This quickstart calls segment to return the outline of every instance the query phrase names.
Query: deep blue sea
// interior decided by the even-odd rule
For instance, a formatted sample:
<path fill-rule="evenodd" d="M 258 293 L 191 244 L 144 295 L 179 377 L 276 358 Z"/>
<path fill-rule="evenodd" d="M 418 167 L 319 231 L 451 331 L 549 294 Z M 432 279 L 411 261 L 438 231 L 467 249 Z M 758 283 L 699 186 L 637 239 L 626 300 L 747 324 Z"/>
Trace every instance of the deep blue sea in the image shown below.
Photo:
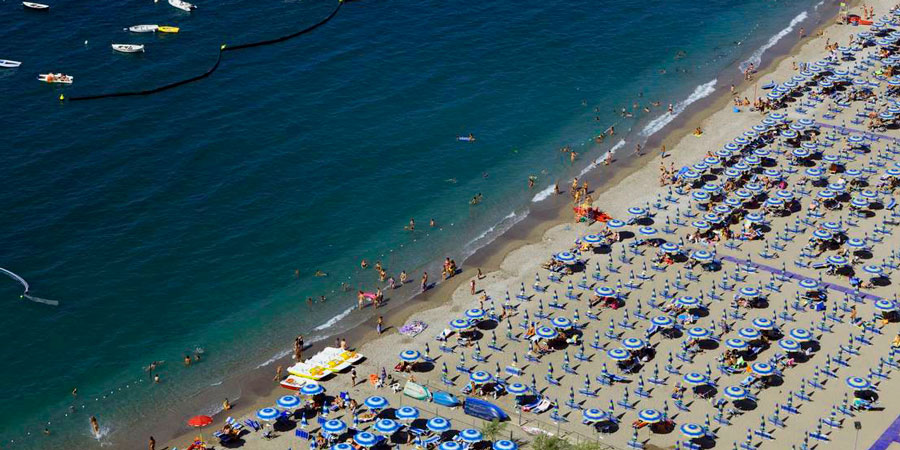
<path fill-rule="evenodd" d="M 134 424 L 157 419 L 173 405 L 234 374 L 254 368 L 287 349 L 296 333 L 319 339 L 366 319 L 368 311 L 333 320 L 355 304 L 355 289 L 374 290 L 376 274 L 359 269 L 359 259 L 380 260 L 392 275 L 406 269 L 415 285 L 424 269 L 437 279 L 435 263 L 447 255 L 460 261 L 522 217 L 547 186 L 575 175 L 624 137 L 637 143 L 670 120 L 661 116 L 670 102 L 679 113 L 688 103 L 713 94 L 714 81 L 740 76 L 736 64 L 757 56 L 781 30 L 785 39 L 795 39 L 798 16 L 814 18 L 817 0 L 603 1 L 357 1 L 346 4 L 334 20 L 314 32 L 285 43 L 224 54 L 219 70 L 208 79 L 152 96 L 82 102 L 58 102 L 57 97 L 146 88 L 202 73 L 215 61 L 219 44 L 238 44 L 287 34 L 326 17 L 336 4 L 321 0 L 205 1 L 191 14 L 151 0 L 94 2 L 51 0 L 48 14 L 24 10 L 18 1 L 0 1 L 0 58 L 23 61 L 19 69 L 0 69 L 0 206 L 0 265 L 26 278 L 35 296 L 60 300 L 58 308 L 20 300 L 21 285 L 0 277 L 0 448 L 92 448 L 100 445 L 89 433 L 88 416 L 97 415 L 104 430 L 101 444 L 121 448 Z M 179 35 L 130 34 L 122 28 L 138 24 L 179 25 Z M 75 84 L 64 88 L 35 81 L 37 74 L 53 71 L 75 75 Z M 110 43 L 146 43 L 145 54 L 113 53 Z M 660 100 L 662 106 L 626 119 L 616 111 Z M 184 353 L 204 348 L 204 362 L 186 370 L 180 363 Z M 158 360 L 163 383 L 154 386 L 142 368 Z M 590 138 L 615 123 L 616 137 L 596 146 Z M 559 149 L 567 144 L 582 154 L 573 166 Z M 322 295 L 328 299 L 311 310 L 304 299 Z M 415 291 L 408 287 L 392 295 L 397 302 Z M 473 207 L 467 201 L 480 192 L 484 203 Z M 477 142 L 458 142 L 455 137 L 471 133 Z M 526 189 L 529 175 L 537 176 L 536 189 Z M 415 217 L 416 231 L 403 229 Z M 214 403 L 196 412 L 214 412 Z"/>

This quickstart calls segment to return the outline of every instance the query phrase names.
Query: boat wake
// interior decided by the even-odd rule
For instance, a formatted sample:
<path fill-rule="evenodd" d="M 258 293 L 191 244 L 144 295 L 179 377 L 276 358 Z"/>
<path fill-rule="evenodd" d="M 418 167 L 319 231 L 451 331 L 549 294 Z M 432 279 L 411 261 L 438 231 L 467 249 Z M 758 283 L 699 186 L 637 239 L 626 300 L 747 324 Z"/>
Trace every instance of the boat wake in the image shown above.
<path fill-rule="evenodd" d="M 652 120 L 641 130 L 641 134 L 644 138 L 651 136 L 663 128 L 670 123 L 690 105 L 701 99 L 709 96 L 714 92 L 717 79 L 714 79 L 706 83 L 697 86 L 691 94 L 684 100 L 676 104 L 671 113 L 667 113 Z"/>
<path fill-rule="evenodd" d="M 752 53 L 750 57 L 739 65 L 739 69 L 743 73 L 751 63 L 757 68 L 760 66 L 762 59 L 762 55 L 769 49 L 776 45 L 780 40 L 793 31 L 796 26 L 808 17 L 807 11 L 803 11 L 793 18 L 787 27 L 783 29 L 774 35 L 761 47 Z"/>
<path fill-rule="evenodd" d="M 50 300 L 36 297 L 29 295 L 30 286 L 23 278 L 16 274 L 4 268 L 0 267 L 0 272 L 1 272 L 7 275 L 11 278 L 17 281 L 24 287 L 24 291 L 21 297 L 28 299 L 35 302 L 54 306 L 58 306 L 59 302 L 55 300 Z"/>

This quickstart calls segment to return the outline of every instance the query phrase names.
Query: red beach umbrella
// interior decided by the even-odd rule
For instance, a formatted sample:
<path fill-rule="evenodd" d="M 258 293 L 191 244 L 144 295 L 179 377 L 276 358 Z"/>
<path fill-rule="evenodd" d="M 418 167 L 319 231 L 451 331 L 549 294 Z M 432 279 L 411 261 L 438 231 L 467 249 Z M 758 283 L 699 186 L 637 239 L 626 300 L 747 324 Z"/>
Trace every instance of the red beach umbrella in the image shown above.
<path fill-rule="evenodd" d="M 204 415 L 199 415 L 191 418 L 187 421 L 187 425 L 194 427 L 203 427 L 211 424 L 213 421 L 212 417 Z"/>

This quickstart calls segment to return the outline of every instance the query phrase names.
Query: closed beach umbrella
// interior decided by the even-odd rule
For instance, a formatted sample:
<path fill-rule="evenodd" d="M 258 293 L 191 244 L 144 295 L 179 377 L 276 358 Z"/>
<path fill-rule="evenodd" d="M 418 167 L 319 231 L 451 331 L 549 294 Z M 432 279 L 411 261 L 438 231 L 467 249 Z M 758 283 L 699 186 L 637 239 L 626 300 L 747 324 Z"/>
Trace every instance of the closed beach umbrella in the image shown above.
<path fill-rule="evenodd" d="M 670 317 L 664 316 L 657 316 L 652 318 L 652 322 L 653 324 L 663 328 L 672 326 L 674 322 Z"/>
<path fill-rule="evenodd" d="M 742 338 L 749 340 L 754 340 L 759 338 L 761 334 L 758 330 L 753 328 L 745 327 L 739 330 L 738 333 Z"/>
<path fill-rule="evenodd" d="M 475 371 L 470 374 L 470 381 L 476 384 L 482 384 L 490 382 L 493 378 L 493 376 L 487 372 L 483 371 Z"/>
<path fill-rule="evenodd" d="M 804 328 L 794 328 L 789 331 L 789 336 L 799 342 L 804 342 L 808 341 L 812 339 L 812 333 Z"/>
<path fill-rule="evenodd" d="M 408 362 L 414 362 L 418 360 L 421 355 L 419 351 L 413 350 L 406 350 L 400 353 L 400 360 Z"/>
<path fill-rule="evenodd" d="M 498 440 L 493 443 L 492 448 L 494 450 L 518 450 L 517 444 L 509 440 Z"/>
<path fill-rule="evenodd" d="M 758 375 L 763 376 L 768 376 L 774 374 L 775 368 L 768 363 L 760 362 L 756 362 L 751 365 L 751 370 Z"/>
<path fill-rule="evenodd" d="M 426 427 L 433 432 L 438 433 L 442 433 L 449 430 L 451 427 L 450 421 L 441 417 L 435 417 L 428 420 L 426 424 Z"/>
<path fill-rule="evenodd" d="M 414 420 L 418 418 L 420 413 L 418 409 L 414 407 L 408 406 L 404 406 L 395 410 L 395 417 L 400 420 Z"/>
<path fill-rule="evenodd" d="M 561 329 L 568 329 L 572 327 L 572 322 L 568 318 L 562 317 L 556 317 L 551 320 L 551 324 L 556 328 Z"/>
<path fill-rule="evenodd" d="M 702 374 L 695 372 L 689 372 L 683 376 L 684 382 L 691 385 L 697 385 L 706 384 L 708 380 L 706 376 Z"/>
<path fill-rule="evenodd" d="M 748 346 L 747 342 L 742 339 L 736 338 L 727 339 L 725 343 L 727 348 L 735 350 L 745 350 Z"/>
<path fill-rule="evenodd" d="M 656 423 L 662 421 L 662 414 L 658 410 L 652 409 L 642 409 L 638 414 L 639 419 L 647 423 Z"/>
<path fill-rule="evenodd" d="M 859 377 L 848 377 L 846 380 L 846 384 L 851 388 L 855 390 L 863 390 L 871 388 L 871 383 L 867 379 Z"/>
<path fill-rule="evenodd" d="M 624 361 L 630 359 L 631 356 L 629 352 L 621 348 L 613 348 L 606 353 L 612 359 L 616 361 Z"/>
<path fill-rule="evenodd" d="M 469 320 L 465 319 L 456 319 L 450 322 L 450 327 L 455 330 L 465 330 L 470 328 L 471 324 Z"/>
<path fill-rule="evenodd" d="M 691 439 L 698 438 L 705 436 L 705 431 L 703 427 L 697 424 L 691 423 L 687 423 L 680 426 L 680 430 L 683 435 Z"/>
<path fill-rule="evenodd" d="M 480 431 L 475 429 L 470 428 L 461 430 L 458 435 L 460 439 L 466 442 L 471 443 L 475 443 L 479 442 L 483 440 L 483 435 Z"/>
<path fill-rule="evenodd" d="M 706 328 L 696 326 L 696 327 L 689 328 L 687 332 L 690 337 L 697 339 L 701 339 L 708 338 L 712 333 Z"/>
<path fill-rule="evenodd" d="M 374 434 L 367 432 L 360 432 L 353 436 L 353 440 L 359 445 L 363 447 L 371 447 L 377 444 L 378 438 Z"/>
<path fill-rule="evenodd" d="M 257 417 L 261 420 L 267 421 L 274 420 L 279 416 L 281 412 L 277 409 L 273 407 L 268 407 L 266 408 L 262 408 L 257 411 Z"/>
<path fill-rule="evenodd" d="M 466 318 L 473 320 L 478 320 L 484 318 L 486 314 L 484 310 L 477 308 L 466 309 L 465 314 Z"/>
<path fill-rule="evenodd" d="M 622 341 L 623 347 L 628 350 L 638 350 L 644 347 L 646 343 L 642 339 L 638 338 L 630 337 L 632 338 L 627 338 Z"/>
<path fill-rule="evenodd" d="M 529 392 L 529 388 L 521 383 L 514 383 L 507 386 L 507 392 L 508 392 L 514 395 L 521 395 Z"/>
<path fill-rule="evenodd" d="M 380 433 L 389 434 L 393 433 L 400 429 L 401 424 L 394 420 L 385 418 L 377 421 L 374 426 L 374 429 Z"/>
<path fill-rule="evenodd" d="M 597 422 L 605 420 L 607 416 L 605 412 L 598 409 L 590 408 L 592 409 L 585 409 L 583 412 L 583 417 L 584 421 L 594 423 L 592 422 Z"/>
<path fill-rule="evenodd" d="M 309 381 L 300 388 L 299 392 L 304 395 L 317 395 L 323 393 L 325 389 L 321 385 L 316 382 Z"/>
<path fill-rule="evenodd" d="M 755 328 L 762 330 L 769 330 L 774 328 L 774 322 L 767 318 L 761 317 L 753 319 L 752 323 Z"/>
<path fill-rule="evenodd" d="M 573 253 L 565 251 L 567 252 L 561 252 L 554 255 L 554 258 L 558 261 L 563 263 L 568 264 L 575 262 L 576 257 Z"/>
<path fill-rule="evenodd" d="M 299 398 L 293 395 L 286 395 L 277 399 L 276 404 L 278 407 L 289 409 L 297 407 L 301 402 Z"/>
<path fill-rule="evenodd" d="M 792 339 L 785 338 L 778 341 L 778 345 L 784 350 L 788 352 L 794 352 L 800 350 L 800 344 L 796 341 Z"/>
<path fill-rule="evenodd" d="M 387 399 L 383 397 L 379 396 L 370 396 L 363 402 L 367 407 L 374 410 L 379 410 L 388 407 L 389 403 Z"/>
<path fill-rule="evenodd" d="M 728 398 L 732 400 L 741 400 L 747 398 L 749 394 L 748 394 L 747 390 L 742 387 L 738 386 L 729 386 L 724 389 L 724 395 Z"/>
<path fill-rule="evenodd" d="M 195 428 L 204 427 L 210 425 L 213 421 L 212 417 L 204 415 L 199 415 L 192 417 L 187 421 L 187 425 Z"/>

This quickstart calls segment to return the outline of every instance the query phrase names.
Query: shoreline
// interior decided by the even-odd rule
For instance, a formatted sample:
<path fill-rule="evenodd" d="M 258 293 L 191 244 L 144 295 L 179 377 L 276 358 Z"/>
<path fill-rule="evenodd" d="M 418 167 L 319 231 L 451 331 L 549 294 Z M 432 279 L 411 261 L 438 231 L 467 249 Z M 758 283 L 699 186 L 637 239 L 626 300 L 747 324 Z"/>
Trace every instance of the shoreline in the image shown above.
<path fill-rule="evenodd" d="M 371 317 L 339 334 L 358 349 L 364 343 L 374 345 L 388 336 L 397 334 L 396 329 L 414 315 L 453 304 L 452 295 L 477 267 L 487 274 L 500 270 L 503 262 L 518 249 L 543 241 L 548 231 L 561 225 L 571 225 L 571 202 L 565 191 L 560 197 L 550 195 L 546 200 L 528 203 L 529 211 L 524 218 L 461 261 L 462 272 L 449 280 L 445 280 L 424 293 L 416 294 L 407 300 L 387 304 L 382 311 L 389 329 L 380 337 L 374 331 L 375 316 Z M 789 43 L 784 41 L 790 34 L 762 54 L 762 62 L 751 82 L 743 81 L 737 68 L 747 58 L 741 58 L 720 74 L 727 74 L 733 67 L 735 76 L 717 80 L 715 93 L 688 105 L 684 111 L 644 141 L 645 154 L 640 157 L 632 157 L 630 150 L 619 152 L 619 156 L 607 171 L 598 165 L 579 178 L 592 184 L 595 199 L 614 188 L 627 178 L 643 170 L 656 170 L 651 166 L 658 158 L 657 148 L 664 143 L 671 150 L 692 132 L 696 124 L 702 123 L 724 108 L 730 109 L 732 96 L 727 89 L 732 80 L 737 80 L 735 87 L 737 93 L 775 71 L 782 62 L 797 55 L 799 48 L 818 38 L 816 33 L 833 25 L 837 12 L 826 14 L 824 8 L 819 22 L 803 41 Z M 283 392 L 271 378 L 277 365 L 289 366 L 292 362 L 289 355 L 235 377 L 233 384 L 241 385 L 239 399 L 232 403 L 236 406 L 227 414 L 236 417 L 273 403 Z M 156 433 L 157 440 L 172 446 L 198 433 L 185 428 L 180 418 L 172 421 L 173 427 L 162 426 L 171 433 Z M 314 352 L 329 343 L 336 335 L 329 336 L 307 347 L 304 353 Z M 435 328 L 431 327 L 422 334 L 433 333 Z M 612 147 L 619 139 L 612 139 L 608 144 Z M 629 135 L 638 135 L 640 130 L 634 129 Z M 218 420 L 224 415 L 220 412 L 214 416 Z M 822 5 L 826 9 L 837 5 Z M 655 183 L 649 190 L 657 190 Z"/>

